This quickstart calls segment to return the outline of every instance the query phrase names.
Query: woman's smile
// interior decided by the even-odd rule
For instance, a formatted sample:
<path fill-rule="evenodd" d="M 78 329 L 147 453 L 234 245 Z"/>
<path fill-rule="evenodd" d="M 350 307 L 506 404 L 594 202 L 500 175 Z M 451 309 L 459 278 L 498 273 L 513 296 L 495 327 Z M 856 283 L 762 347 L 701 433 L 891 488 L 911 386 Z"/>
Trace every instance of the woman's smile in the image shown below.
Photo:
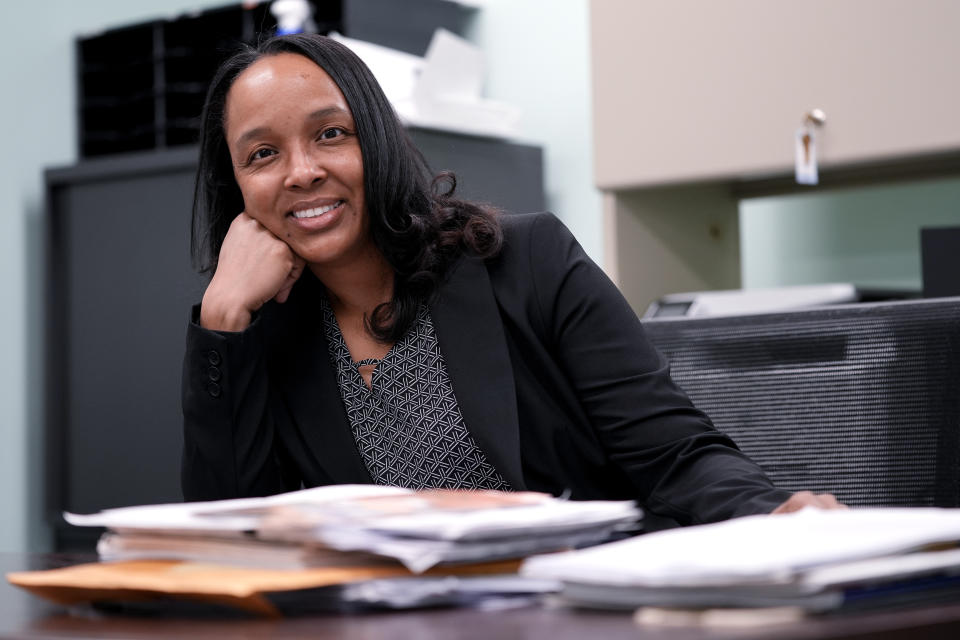
<path fill-rule="evenodd" d="M 339 200 L 331 204 L 319 206 L 317 206 L 299 210 L 295 208 L 292 214 L 295 218 L 302 219 L 307 219 L 317 217 L 329 212 L 343 204 L 343 200 Z"/>
<path fill-rule="evenodd" d="M 340 222 L 346 209 L 344 200 L 340 199 L 331 202 L 329 201 L 299 204 L 288 214 L 287 219 L 290 225 L 303 232 L 320 232 L 332 228 Z"/>

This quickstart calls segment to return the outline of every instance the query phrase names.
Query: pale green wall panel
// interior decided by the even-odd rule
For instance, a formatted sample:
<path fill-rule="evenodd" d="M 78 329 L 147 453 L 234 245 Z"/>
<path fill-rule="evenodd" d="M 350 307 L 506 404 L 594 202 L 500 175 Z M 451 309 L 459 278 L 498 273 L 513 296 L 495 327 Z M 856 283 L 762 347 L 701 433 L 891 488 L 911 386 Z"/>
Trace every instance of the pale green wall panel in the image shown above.
<path fill-rule="evenodd" d="M 4 313 L 0 314 L 0 442 L 0 511 L 0 551 L 43 550 L 49 543 L 42 521 L 43 477 L 43 297 L 44 293 L 42 172 L 45 167 L 75 162 L 76 126 L 74 39 L 81 34 L 226 3 L 222 0 L 100 0 L 85 2 L 70 0 L 49 0 L 38 3 L 3 3 L 6 30 L 0 42 L 0 76 L 4 98 L 0 103 L 0 122 L 4 123 L 4 153 L 0 155 L 0 297 L 4 302 Z"/>
<path fill-rule="evenodd" d="M 523 111 L 520 126 L 520 138 L 544 148 L 544 175 L 547 206 L 560 217 L 595 261 L 602 264 L 602 205 L 600 193 L 593 185 L 593 141 L 590 73 L 589 8 L 587 0 L 472 0 L 481 8 L 469 37 L 484 50 L 487 68 L 485 89 L 488 97 L 518 105 Z"/>
<path fill-rule="evenodd" d="M 743 287 L 750 288 L 829 282 L 851 282 L 860 286 L 919 290 L 921 286 L 919 229 L 923 227 L 960 225 L 960 177 L 855 188 L 818 191 L 802 194 L 743 200 L 740 206 L 740 225 Z"/>

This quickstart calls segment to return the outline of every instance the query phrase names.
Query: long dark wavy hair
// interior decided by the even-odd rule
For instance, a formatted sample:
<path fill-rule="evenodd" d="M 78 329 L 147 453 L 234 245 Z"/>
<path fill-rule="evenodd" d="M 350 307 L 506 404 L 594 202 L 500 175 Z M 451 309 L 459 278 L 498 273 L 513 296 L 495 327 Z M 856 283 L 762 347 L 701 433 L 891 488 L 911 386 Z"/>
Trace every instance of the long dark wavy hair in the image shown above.
<path fill-rule="evenodd" d="M 503 239 L 495 208 L 454 198 L 456 179 L 450 172 L 434 177 L 420 152 L 416 149 L 370 70 L 351 50 L 336 41 L 323 36 L 299 34 L 270 38 L 256 47 L 245 46 L 221 65 L 211 83 L 202 114 L 199 158 L 193 208 L 191 248 L 196 268 L 210 275 L 215 271 L 222 242 L 233 219 L 245 208 L 235 177 L 223 127 L 227 94 L 238 76 L 260 58 L 281 53 L 303 54 L 324 70 L 340 88 L 352 113 L 363 162 L 365 200 L 373 242 L 395 271 L 393 299 L 378 306 L 366 320 L 369 332 L 382 341 L 397 342 L 415 320 L 419 306 L 431 299 L 451 265 L 463 254 L 487 258 L 498 253 Z"/>

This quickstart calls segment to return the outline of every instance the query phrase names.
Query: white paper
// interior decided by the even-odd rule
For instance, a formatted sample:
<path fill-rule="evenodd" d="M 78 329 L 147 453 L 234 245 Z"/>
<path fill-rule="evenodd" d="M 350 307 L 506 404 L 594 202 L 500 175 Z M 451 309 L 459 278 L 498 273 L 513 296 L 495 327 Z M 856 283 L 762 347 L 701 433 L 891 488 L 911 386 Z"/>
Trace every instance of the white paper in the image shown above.
<path fill-rule="evenodd" d="M 484 71 L 484 58 L 478 47 L 444 29 L 436 29 L 424 58 L 425 62 L 416 89 L 419 94 L 433 98 L 446 99 L 477 100 L 481 99 Z"/>
<path fill-rule="evenodd" d="M 813 592 L 828 588 L 850 584 L 881 581 L 893 575 L 902 578 L 937 573 L 960 574 L 960 549 L 918 552 L 874 558 L 813 568 L 800 574 L 797 583 L 804 592 Z"/>
<path fill-rule="evenodd" d="M 422 491 L 372 485 L 334 485 L 262 498 L 121 508 L 85 516 L 64 514 L 70 524 L 85 526 L 103 526 L 124 535 L 106 539 L 101 549 L 109 558 L 142 557 L 144 549 L 171 558 L 216 551 L 218 547 L 197 539 L 197 535 L 220 539 L 235 538 L 250 530 L 262 540 L 377 554 L 398 559 L 416 573 L 442 562 L 477 562 L 520 557 L 555 549 L 607 541 L 617 528 L 635 523 L 642 513 L 631 501 L 568 501 L 533 492 L 465 491 L 438 490 Z M 307 562 L 281 545 L 277 557 L 289 563 L 291 554 L 298 562 Z M 223 544 L 223 555 L 239 552 L 241 543 Z M 269 560 L 271 547 L 250 545 Z"/>
<path fill-rule="evenodd" d="M 376 78 L 388 99 L 397 111 L 409 110 L 413 101 L 414 92 L 424 65 L 424 58 L 380 45 L 346 37 L 337 33 L 331 33 L 330 37 L 345 45 L 361 58 Z"/>
<path fill-rule="evenodd" d="M 565 501 L 552 499 L 541 504 L 486 511 L 477 511 L 458 514 L 438 512 L 391 517 L 369 524 L 372 530 L 388 535 L 459 541 L 484 540 L 512 537 L 521 534 L 556 532 L 567 528 L 580 529 L 586 526 L 635 521 L 640 514 L 633 501 Z"/>
<path fill-rule="evenodd" d="M 539 595 L 556 591 L 560 587 L 556 582 L 530 579 L 513 575 L 468 577 L 460 576 L 384 579 L 366 581 L 345 585 L 340 589 L 339 600 L 353 604 L 394 608 L 407 608 L 446 605 L 476 605 L 493 597 L 513 597 L 527 595 Z"/>
<path fill-rule="evenodd" d="M 177 530 L 209 533 L 250 531 L 256 529 L 261 517 L 257 510 L 275 506 L 299 503 L 316 505 L 360 497 L 387 496 L 413 493 L 407 489 L 374 485 L 331 485 L 259 498 L 245 498 L 215 501 L 148 505 L 108 509 L 93 514 L 83 515 L 64 512 L 64 518 L 68 523 L 78 526 L 90 526 L 105 527 L 117 530 Z M 250 514 L 237 513 L 250 510 Z"/>
<path fill-rule="evenodd" d="M 484 61 L 481 50 L 470 42 L 444 29 L 437 29 L 423 58 L 385 47 L 335 34 L 330 36 L 346 45 L 364 61 L 377 79 L 401 120 L 407 125 L 483 136 L 510 137 L 517 134 L 521 111 L 512 105 L 483 98 Z"/>
<path fill-rule="evenodd" d="M 473 563 L 523 557 L 563 548 L 575 548 L 598 544 L 610 539 L 616 527 L 592 526 L 585 523 L 579 531 L 555 533 L 532 531 L 506 539 L 469 542 L 418 538 L 386 535 L 370 531 L 333 528 L 315 532 L 311 536 L 312 540 L 333 549 L 344 551 L 359 551 L 373 553 L 398 560 L 414 573 L 420 573 L 440 563 Z"/>
<path fill-rule="evenodd" d="M 808 508 L 793 514 L 745 517 L 721 523 L 664 531 L 579 551 L 534 557 L 525 561 L 521 573 L 534 577 L 584 583 L 615 585 L 691 587 L 732 584 L 771 584 L 792 582 L 800 574 L 814 568 L 899 554 L 936 543 L 960 541 L 960 509 L 912 508 L 825 510 Z"/>

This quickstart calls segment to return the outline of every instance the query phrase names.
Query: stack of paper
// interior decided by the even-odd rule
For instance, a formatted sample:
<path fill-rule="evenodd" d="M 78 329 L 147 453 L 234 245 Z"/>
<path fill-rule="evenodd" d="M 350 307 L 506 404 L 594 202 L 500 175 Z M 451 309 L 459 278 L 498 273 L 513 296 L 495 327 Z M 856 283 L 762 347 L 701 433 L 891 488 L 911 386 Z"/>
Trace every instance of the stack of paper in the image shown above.
<path fill-rule="evenodd" d="M 790 515 L 748 517 L 717 524 L 664 531 L 579 551 L 547 555 L 525 560 L 521 575 L 562 581 L 562 596 L 573 604 L 606 608 L 666 607 L 672 608 L 758 607 L 791 606 L 814 612 L 845 608 L 871 608 L 958 597 L 960 589 L 960 509 L 861 509 L 828 511 L 809 509 Z"/>
<path fill-rule="evenodd" d="M 400 561 L 411 571 L 420 572 L 439 564 L 488 562 L 607 541 L 618 529 L 636 522 L 641 513 L 633 502 L 588 501 L 576 503 L 533 492 L 460 491 L 448 490 L 417 491 L 369 485 L 339 485 L 306 490 L 265 498 L 113 509 L 90 515 L 65 514 L 69 523 L 84 526 L 108 527 L 97 549 L 104 560 L 159 559 L 190 560 L 277 568 L 356 564 L 360 558 Z"/>
<path fill-rule="evenodd" d="M 503 598 L 529 598 L 557 589 L 557 582 L 518 577 L 520 558 L 536 553 L 603 542 L 622 528 L 635 526 L 641 511 L 631 502 L 571 502 L 540 493 L 442 490 L 420 491 L 369 485 L 341 485 L 306 490 L 264 498 L 120 508 L 89 515 L 64 514 L 74 525 L 107 527 L 97 547 L 103 563 L 7 575 L 10 582 L 59 603 L 107 602 L 111 603 L 187 601 L 230 606 L 268 615 L 327 609 L 489 604 Z"/>

